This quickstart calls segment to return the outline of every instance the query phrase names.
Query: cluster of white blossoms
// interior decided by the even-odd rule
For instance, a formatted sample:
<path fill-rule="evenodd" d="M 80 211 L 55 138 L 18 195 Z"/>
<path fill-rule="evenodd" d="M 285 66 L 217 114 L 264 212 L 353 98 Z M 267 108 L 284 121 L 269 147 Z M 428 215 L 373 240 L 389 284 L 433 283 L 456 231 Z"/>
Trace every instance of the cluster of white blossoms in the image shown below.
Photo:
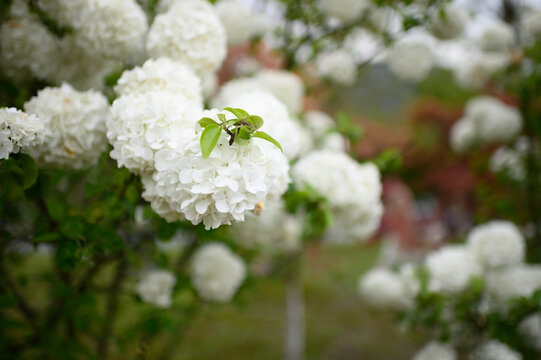
<path fill-rule="evenodd" d="M 503 343 L 495 340 L 490 340 L 479 346 L 469 355 L 469 360 L 522 360 L 522 355 L 519 353 L 513 350 Z"/>
<path fill-rule="evenodd" d="M 223 244 L 219 243 L 210 243 L 203 246 L 195 252 L 191 260 L 191 280 L 200 297 L 207 301 L 218 302 L 226 302 L 231 300 L 246 277 L 246 268 L 244 262 L 227 247 Z"/>
<path fill-rule="evenodd" d="M 541 9 L 533 9 L 522 14 L 522 28 L 527 35 L 534 39 L 541 39 Z"/>
<path fill-rule="evenodd" d="M 411 267 L 405 266 L 397 273 L 385 268 L 376 268 L 371 270 L 359 279 L 358 290 L 361 296 L 372 306 L 384 309 L 403 310 L 411 309 L 414 305 L 414 300 L 419 290 L 419 286 Z"/>
<path fill-rule="evenodd" d="M 408 40 L 399 40 L 388 49 L 386 56 L 386 62 L 392 72 L 401 79 L 410 82 L 418 82 L 426 78 L 431 70 L 434 62 L 432 51 L 428 45 L 422 42 L 406 39 Z"/>
<path fill-rule="evenodd" d="M 262 26 L 263 19 L 253 12 L 247 4 L 239 0 L 221 0 L 216 3 L 216 11 L 226 31 L 227 37 L 227 41 L 229 45 L 241 45 L 260 34 L 264 29 Z"/>
<path fill-rule="evenodd" d="M 167 57 L 190 66 L 198 75 L 202 76 L 211 73 L 219 67 L 226 55 L 226 32 L 213 6 L 205 1 L 176 2 L 169 7 L 167 11 L 156 16 L 148 34 L 146 46 L 149 55 L 154 58 Z"/>
<path fill-rule="evenodd" d="M 30 115 L 14 108 L 0 108 L 0 159 L 7 159 L 10 153 L 18 153 L 21 149 L 25 150 L 29 147 L 38 145 L 43 142 L 44 125 L 39 121 L 35 115 Z"/>
<path fill-rule="evenodd" d="M 479 40 L 479 45 L 483 51 L 494 52 L 505 51 L 509 49 L 512 44 L 514 39 L 514 35 L 513 28 L 509 25 L 501 21 L 493 21 L 484 28 L 480 35 Z"/>
<path fill-rule="evenodd" d="M 349 86 L 354 84 L 357 78 L 357 67 L 351 53 L 344 49 L 338 49 L 338 50 L 321 53 L 316 60 L 316 69 L 319 76 L 323 77 L 342 85 Z"/>
<path fill-rule="evenodd" d="M 457 360 L 457 355 L 456 350 L 449 345 L 444 343 L 432 341 L 425 345 L 422 349 L 417 352 L 413 358 L 413 360 Z"/>
<path fill-rule="evenodd" d="M 441 9 L 437 9 L 431 14 L 428 29 L 433 36 L 443 40 L 452 39 L 461 35 L 464 31 L 469 17 L 467 11 L 459 5 L 452 3 L 446 3 Z"/>
<path fill-rule="evenodd" d="M 365 240 L 371 236 L 378 229 L 383 209 L 381 201 L 381 188 L 380 175 L 376 166 L 370 163 L 360 164 L 344 153 L 327 150 L 316 150 L 301 158 L 292 169 L 292 178 L 300 189 L 308 184 L 328 199 L 331 209 L 336 221 L 341 222 L 328 229 L 324 236 L 325 240 L 329 242 L 346 243 Z"/>
<path fill-rule="evenodd" d="M 322 111 L 315 110 L 304 112 L 303 117 L 305 121 L 304 123 L 311 135 L 314 149 L 324 149 L 334 151 L 347 151 L 348 145 L 347 139 L 334 129 L 335 127 L 335 123 L 331 116 Z"/>
<path fill-rule="evenodd" d="M 476 51 L 472 52 L 466 52 L 467 55 L 460 61 L 458 66 L 454 70 L 454 75 L 457 82 L 460 86 L 466 89 L 477 90 L 482 88 L 494 74 L 506 67 L 509 63 L 509 59 L 508 54 L 479 52 Z"/>
<path fill-rule="evenodd" d="M 248 213 L 245 218 L 244 222 L 235 223 L 230 227 L 230 232 L 234 240 L 240 245 L 249 249 L 260 249 L 264 251 L 284 251 L 288 252 L 297 250 L 301 247 L 302 222 L 300 217 L 286 212 L 282 199 L 271 199 L 264 203 L 264 207 L 261 214 Z"/>
<path fill-rule="evenodd" d="M 136 287 L 137 292 L 143 301 L 153 304 L 158 307 L 162 308 L 166 308 L 170 307 L 172 300 L 172 291 L 176 282 L 176 278 L 171 272 L 164 270 L 152 270 L 143 274 Z"/>
<path fill-rule="evenodd" d="M 47 166 L 77 169 L 85 168 L 96 163 L 100 155 L 107 148 L 106 123 L 110 117 L 109 105 L 106 98 L 100 93 L 95 91 L 79 92 L 66 83 L 60 87 L 54 88 L 50 87 L 40 90 L 37 95 L 24 104 L 24 108 L 27 113 L 35 115 L 43 125 L 43 143 L 28 147 L 27 151 L 37 162 Z"/>
<path fill-rule="evenodd" d="M 518 329 L 519 333 L 523 336 L 527 343 L 535 349 L 537 350 L 541 350 L 541 316 L 538 312 L 530 315 L 523 320 L 519 325 Z"/>
<path fill-rule="evenodd" d="M 365 0 L 318 0 L 317 5 L 321 12 L 327 16 L 336 18 L 345 23 L 350 23 L 361 17 L 364 11 L 370 8 L 372 2 Z"/>
<path fill-rule="evenodd" d="M 495 150 L 490 159 L 490 170 L 495 173 L 502 172 L 504 173 L 512 179 L 520 181 L 524 179 L 526 175 L 526 168 L 525 164 L 527 153 L 531 144 L 526 137 L 520 137 L 515 142 L 513 146 L 502 146 Z"/>
<path fill-rule="evenodd" d="M 495 307 L 505 310 L 505 304 L 511 299 L 519 297 L 531 297 L 536 290 L 541 289 L 541 266 L 537 265 L 521 264 L 514 266 L 488 272 L 485 278 L 485 291 L 488 298 L 492 300 Z"/>
<path fill-rule="evenodd" d="M 229 224 L 233 221 L 244 221 L 245 211 L 250 211 L 260 202 L 264 202 L 267 197 L 280 196 L 286 189 L 289 181 L 287 160 L 275 146 L 260 139 L 253 139 L 250 145 L 242 146 L 235 143 L 230 146 L 227 134 L 222 133 L 217 145 L 208 158 L 204 159 L 202 155 L 198 136 L 194 136 L 187 144 L 176 149 L 160 149 L 155 156 L 155 172 L 153 176 L 158 196 L 164 199 L 170 208 L 183 215 L 194 224 L 203 223 L 207 229 L 216 228 L 224 224 Z"/>
<path fill-rule="evenodd" d="M 476 145 L 480 144 L 496 142 L 506 142 L 511 140 L 519 134 L 522 128 L 522 119 L 518 110 L 511 106 L 507 105 L 495 98 L 490 96 L 480 96 L 470 100 L 466 106 L 464 116 L 457 122 L 453 125 L 450 135 L 450 143 L 453 150 L 460 153 L 473 149 Z"/>

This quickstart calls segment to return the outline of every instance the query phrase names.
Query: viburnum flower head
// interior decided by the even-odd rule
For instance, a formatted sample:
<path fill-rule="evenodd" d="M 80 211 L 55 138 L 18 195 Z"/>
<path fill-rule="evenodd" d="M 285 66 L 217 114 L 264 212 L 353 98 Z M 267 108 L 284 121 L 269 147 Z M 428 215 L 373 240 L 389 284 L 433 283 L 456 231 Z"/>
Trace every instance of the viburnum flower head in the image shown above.
<path fill-rule="evenodd" d="M 307 185 L 311 186 L 328 200 L 336 222 L 335 226 L 330 228 L 324 236 L 326 241 L 333 243 L 348 243 L 365 240 L 375 232 L 379 226 L 383 208 L 380 197 L 381 193 L 380 175 L 378 170 L 372 163 L 359 164 L 345 153 L 327 150 L 316 150 L 301 158 L 292 169 L 292 176 L 296 184 L 301 188 Z"/>
<path fill-rule="evenodd" d="M 248 145 L 229 144 L 229 136 L 222 132 L 216 146 L 208 158 L 204 158 L 201 151 L 199 134 L 195 134 L 185 145 L 170 149 L 160 149 L 155 156 L 155 172 L 153 176 L 157 194 L 165 200 L 171 209 L 182 214 L 195 225 L 203 222 L 206 228 L 216 228 L 223 224 L 230 224 L 232 220 L 243 221 L 245 212 L 254 209 L 257 203 L 264 201 L 267 197 L 280 196 L 285 192 L 289 180 L 287 159 L 276 146 L 262 139 L 253 138 Z M 202 116 L 211 118 L 218 122 L 218 110 L 206 110 Z M 230 117 L 228 113 L 223 114 Z"/>
<path fill-rule="evenodd" d="M 29 115 L 21 111 L 14 108 L 0 108 L 0 159 L 7 159 L 10 153 L 18 153 L 22 149 L 24 150 L 29 147 L 38 145 L 43 142 L 44 132 L 43 134 L 44 126 L 35 115 Z"/>
<path fill-rule="evenodd" d="M 154 170 L 154 154 L 162 148 L 175 148 L 192 140 L 195 134 L 194 127 L 195 121 L 199 120 L 202 110 L 200 105 L 185 98 L 182 94 L 165 91 L 125 94 L 114 101 L 111 108 L 112 116 L 107 123 L 107 136 L 113 148 L 110 155 L 113 159 L 117 160 L 119 167 L 123 166 L 136 174 Z"/>
<path fill-rule="evenodd" d="M 371 270 L 359 279 L 358 290 L 361 295 L 370 305 L 384 309 L 401 310 L 409 309 L 413 307 L 415 294 L 412 290 L 400 275 L 386 268 L 377 268 Z"/>
<path fill-rule="evenodd" d="M 472 278 L 482 274 L 482 268 L 475 256 L 469 252 L 465 246 L 460 245 L 449 245 L 443 247 L 427 256 L 425 264 L 430 276 L 429 285 L 429 289 L 435 292 L 447 294 L 455 294 L 464 290 L 467 286 Z"/>
<path fill-rule="evenodd" d="M 348 86 L 354 84 L 357 78 L 357 67 L 351 53 L 344 49 L 340 49 L 334 51 L 322 53 L 318 57 L 316 61 L 316 69 L 319 76 L 326 78 L 339 84 Z"/>
<path fill-rule="evenodd" d="M 171 298 L 173 289 L 176 282 L 176 278 L 171 272 L 164 270 L 154 270 L 146 272 L 142 277 L 137 285 L 136 290 L 143 301 L 153 304 L 161 308 L 166 308 L 170 307 L 172 299 Z"/>
<path fill-rule="evenodd" d="M 492 221 L 487 223 L 477 226 L 468 234 L 467 243 L 468 248 L 474 255 L 484 268 L 491 269 L 517 265 L 523 262 L 525 254 L 525 241 L 519 229 L 513 223 L 506 221 Z"/>
<path fill-rule="evenodd" d="M 258 23 L 262 20 L 257 17 L 257 14 L 253 13 L 249 6 L 244 2 L 240 0 L 221 0 L 216 3 L 216 11 L 227 33 L 227 41 L 229 45 L 240 45 L 245 43 L 253 37 L 257 35 L 261 29 Z"/>
<path fill-rule="evenodd" d="M 108 100 L 100 93 L 95 91 L 79 92 L 66 83 L 59 87 L 48 87 L 39 91 L 37 95 L 24 104 L 25 111 L 29 114 L 34 114 L 43 125 L 44 142 L 30 147 L 26 150 L 37 162 L 48 166 L 77 169 L 85 168 L 96 163 L 100 155 L 107 147 L 106 129 L 105 125 L 110 116 Z"/>
<path fill-rule="evenodd" d="M 323 14 L 336 18 L 340 20 L 345 23 L 351 22 L 357 19 L 361 16 L 363 12 L 369 8 L 372 2 L 365 0 L 318 0 L 317 5 Z"/>
<path fill-rule="evenodd" d="M 237 98 L 245 93 L 258 92 L 267 92 L 273 94 L 268 90 L 267 90 L 263 84 L 256 79 L 252 77 L 248 77 L 244 78 L 240 78 L 232 79 L 225 83 L 221 86 L 218 93 L 214 97 L 211 101 L 211 105 L 216 108 L 223 108 L 228 106 L 231 102 L 236 100 Z"/>
<path fill-rule="evenodd" d="M 246 277 L 246 268 L 244 263 L 240 257 L 235 254 L 223 244 L 219 243 L 208 243 L 196 251 L 191 260 L 191 277 L 192 283 L 200 297 L 207 301 L 220 302 L 227 302 L 231 300 Z"/>
<path fill-rule="evenodd" d="M 235 223 L 230 227 L 230 232 L 235 241 L 240 245 L 249 249 L 257 249 L 273 251 L 290 251 L 298 249 L 301 243 L 302 227 L 302 222 L 300 217 L 290 214 L 286 212 L 284 202 L 279 198 L 274 198 L 266 201 L 260 214 L 256 214 L 252 212 L 246 214 L 245 221 Z"/>
<path fill-rule="evenodd" d="M 417 352 L 413 358 L 413 360 L 457 360 L 457 354 L 455 350 L 448 344 L 434 341 L 432 341 L 427 344 L 418 352 Z"/>
<path fill-rule="evenodd" d="M 149 59 L 141 66 L 123 72 L 115 87 L 115 92 L 120 96 L 130 94 L 137 94 L 154 91 L 166 91 L 177 94 L 181 94 L 183 98 L 196 105 L 202 108 L 203 104 L 203 100 L 201 79 L 197 76 L 191 68 L 184 64 L 168 58 L 160 58 L 158 59 Z"/>
<path fill-rule="evenodd" d="M 490 340 L 479 346 L 469 355 L 468 359 L 471 360 L 522 360 L 522 355 L 505 344 L 495 340 Z"/>
<path fill-rule="evenodd" d="M 305 91 L 304 85 L 300 77 L 291 72 L 283 70 L 277 70 L 265 69 L 256 74 L 255 79 L 261 83 L 264 88 L 272 94 L 286 106 L 291 114 L 297 114 L 302 110 Z"/>
<path fill-rule="evenodd" d="M 454 70 L 454 74 L 457 82 L 460 86 L 466 89 L 471 89 L 475 90 L 480 89 L 488 82 L 493 75 L 506 67 L 509 63 L 509 58 L 507 54 L 479 52 L 475 51 L 473 53 L 467 54 L 464 57 L 459 63 Z"/>
<path fill-rule="evenodd" d="M 211 4 L 201 1 L 189 1 L 185 2 L 178 2 L 171 6 L 167 12 L 157 15 L 149 31 L 147 41 L 147 50 L 150 56 L 155 58 L 162 57 L 168 57 L 184 63 L 192 68 L 200 76 L 212 72 L 219 67 L 226 55 L 226 35 L 225 30 Z"/>
<path fill-rule="evenodd" d="M 433 65 L 433 55 L 429 46 L 421 42 L 417 42 L 409 40 L 398 40 L 388 51 L 386 57 L 386 62 L 392 72 L 402 80 L 413 82 L 419 82 L 427 77 Z"/>
<path fill-rule="evenodd" d="M 528 344 L 537 350 L 541 350 L 541 315 L 538 313 L 533 313 L 520 322 L 518 329 L 519 333 L 522 335 Z"/>
<path fill-rule="evenodd" d="M 447 3 L 440 9 L 431 14 L 428 26 L 429 31 L 437 38 L 445 40 L 455 38 L 462 34 L 464 30 L 469 17 L 467 11 L 459 5 L 452 3 Z"/>
<path fill-rule="evenodd" d="M 274 96 L 269 93 L 263 92 L 254 92 L 248 93 L 246 92 L 239 95 L 225 105 L 235 108 L 240 108 L 253 115 L 257 115 L 264 119 L 263 130 L 276 139 L 281 145 L 284 152 L 288 159 L 294 159 L 299 155 L 301 148 L 298 135 L 302 130 L 295 121 L 291 118 L 285 105 Z"/>
<path fill-rule="evenodd" d="M 506 303 L 511 299 L 521 297 L 531 297 L 536 290 L 541 289 L 541 266 L 521 264 L 516 266 L 504 268 L 500 270 L 494 270 L 488 273 L 485 278 L 485 287 L 487 295 L 493 299 L 501 303 Z"/>
<path fill-rule="evenodd" d="M 495 173 L 502 172 L 506 173 L 511 178 L 517 180 L 524 180 L 526 173 L 524 155 L 519 151 L 513 148 L 505 146 L 502 146 L 495 150 L 490 159 L 490 170 Z"/>
<path fill-rule="evenodd" d="M 487 51 L 506 51 L 512 45 L 514 38 L 514 32 L 512 27 L 502 21 L 493 21 L 484 28 L 480 36 L 479 41 L 480 46 L 482 50 Z"/>
<path fill-rule="evenodd" d="M 476 142 L 476 132 L 474 124 L 466 118 L 463 118 L 453 124 L 450 131 L 450 139 L 449 139 L 451 147 L 455 152 L 460 153 L 464 153 L 470 150 L 475 146 Z"/>

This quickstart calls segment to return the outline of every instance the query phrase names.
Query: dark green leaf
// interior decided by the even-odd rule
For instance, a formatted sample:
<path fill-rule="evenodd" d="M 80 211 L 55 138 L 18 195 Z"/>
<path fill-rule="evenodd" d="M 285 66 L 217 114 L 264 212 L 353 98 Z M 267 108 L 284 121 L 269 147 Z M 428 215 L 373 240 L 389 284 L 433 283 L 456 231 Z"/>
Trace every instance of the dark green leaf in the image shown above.
<path fill-rule="evenodd" d="M 259 132 L 256 132 L 251 136 L 260 138 L 270 142 L 279 148 L 282 153 L 283 153 L 283 150 L 279 142 L 277 141 L 268 134 L 262 131 L 257 131 Z"/>
<path fill-rule="evenodd" d="M 244 127 L 240 127 L 239 133 L 239 137 L 245 140 L 249 140 L 251 137 L 251 133 L 252 133 L 247 127 L 243 126 Z"/>
<path fill-rule="evenodd" d="M 200 143 L 202 154 L 204 158 L 208 158 L 210 154 L 216 145 L 220 137 L 222 130 L 221 126 L 211 124 L 206 127 L 201 136 Z"/>

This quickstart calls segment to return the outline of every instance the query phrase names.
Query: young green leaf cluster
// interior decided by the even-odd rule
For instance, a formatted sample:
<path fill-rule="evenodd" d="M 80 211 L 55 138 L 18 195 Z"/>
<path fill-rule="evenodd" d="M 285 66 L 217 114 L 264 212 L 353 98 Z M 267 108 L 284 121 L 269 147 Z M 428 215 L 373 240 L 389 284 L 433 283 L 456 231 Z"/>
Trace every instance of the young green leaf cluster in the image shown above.
<path fill-rule="evenodd" d="M 237 143 L 239 145 L 247 145 L 252 137 L 260 138 L 270 142 L 283 151 L 280 143 L 268 134 L 259 130 L 263 125 L 264 122 L 262 118 L 256 115 L 250 115 L 243 109 L 226 107 L 225 110 L 233 114 L 236 118 L 227 120 L 225 115 L 221 113 L 217 114 L 219 122 L 208 117 L 204 117 L 197 122 L 204 129 L 201 136 L 200 143 L 202 154 L 204 158 L 208 158 L 219 140 L 222 131 L 225 131 L 230 137 L 229 144 Z"/>

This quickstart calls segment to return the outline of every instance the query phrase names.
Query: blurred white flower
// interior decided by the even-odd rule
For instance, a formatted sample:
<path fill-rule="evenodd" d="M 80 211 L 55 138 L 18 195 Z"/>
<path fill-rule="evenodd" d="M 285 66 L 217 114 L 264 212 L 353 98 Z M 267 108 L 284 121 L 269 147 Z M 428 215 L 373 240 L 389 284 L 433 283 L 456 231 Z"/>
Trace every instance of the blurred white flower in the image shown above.
<path fill-rule="evenodd" d="M 35 1 L 36 5 L 50 17 L 56 21 L 58 25 L 72 27 L 79 27 L 85 6 L 88 6 L 89 0 L 38 0 Z"/>
<path fill-rule="evenodd" d="M 454 69 L 454 73 L 457 83 L 464 88 L 476 90 L 482 88 L 490 79 L 493 75 L 507 66 L 509 62 L 508 54 L 475 52 L 463 58 Z"/>
<path fill-rule="evenodd" d="M 357 78 L 357 67 L 351 54 L 344 49 L 321 53 L 316 60 L 316 68 L 318 75 L 340 84 L 348 86 L 354 84 Z"/>
<path fill-rule="evenodd" d="M 176 278 L 171 272 L 164 270 L 153 270 L 147 272 L 142 276 L 137 285 L 136 290 L 143 301 L 153 304 L 161 308 L 166 308 L 170 307 L 172 300 L 171 298 L 173 289 L 176 282 Z"/>
<path fill-rule="evenodd" d="M 534 9 L 536 10 L 527 11 L 522 14 L 522 27 L 527 34 L 532 37 L 537 39 L 541 38 L 541 9 Z"/>
<path fill-rule="evenodd" d="M 469 355 L 469 360 L 522 360 L 522 355 L 508 347 L 507 345 L 495 340 L 490 340 L 479 346 Z"/>
<path fill-rule="evenodd" d="M 239 287 L 245 279 L 246 273 L 245 265 L 241 258 L 232 252 L 224 245 L 220 243 L 209 243 L 198 249 L 192 258 L 191 271 L 191 280 L 200 297 L 207 301 L 222 302 L 227 302 L 231 300 Z"/>
<path fill-rule="evenodd" d="M 486 25 L 486 26 L 481 33 L 479 39 L 479 44 L 482 50 L 487 51 L 495 51 L 493 52 L 503 51 L 507 50 L 512 44 L 514 39 L 514 35 L 513 28 L 509 25 L 501 21 L 494 21 Z"/>
<path fill-rule="evenodd" d="M 496 301 L 504 304 L 510 299 L 523 296 L 530 297 L 537 289 L 541 289 L 541 266 L 535 265 L 528 265 L 522 264 L 517 266 L 491 271 L 486 276 L 485 287 L 487 295 Z"/>
<path fill-rule="evenodd" d="M 447 3 L 441 8 L 431 14 L 428 26 L 429 31 L 437 38 L 444 40 L 455 38 L 461 35 L 464 30 L 469 17 L 467 11 L 459 5 L 452 3 Z"/>
<path fill-rule="evenodd" d="M 296 114 L 302 111 L 305 91 L 304 85 L 300 77 L 291 72 L 283 70 L 276 70 L 266 69 L 256 74 L 255 79 L 261 83 L 267 91 L 271 93 L 286 106 L 291 114 Z"/>
<path fill-rule="evenodd" d="M 274 96 L 269 93 L 253 91 L 255 92 L 245 92 L 236 96 L 234 99 L 229 101 L 226 106 L 243 109 L 250 114 L 259 116 L 264 120 L 263 131 L 269 134 L 277 140 L 281 145 L 284 152 L 288 159 L 294 159 L 300 154 L 301 148 L 301 144 L 299 141 L 299 134 L 302 130 L 290 116 L 288 111 L 284 104 Z"/>
<path fill-rule="evenodd" d="M 467 247 L 485 269 L 493 269 L 517 265 L 523 262 L 525 255 L 525 241 L 520 231 L 513 223 L 506 221 L 492 221 L 477 226 L 470 231 L 467 238 Z"/>
<path fill-rule="evenodd" d="M 113 147 L 110 155 L 113 159 L 117 160 L 119 167 L 123 166 L 135 173 L 140 173 L 154 170 L 154 154 L 163 147 L 175 148 L 191 141 L 195 134 L 194 125 L 199 118 L 202 110 L 198 105 L 187 100 L 182 94 L 160 91 L 124 95 L 114 101 L 111 107 L 112 116 L 107 123 L 107 136 Z"/>
<path fill-rule="evenodd" d="M 170 8 L 167 12 L 157 15 L 150 29 L 147 40 L 147 50 L 150 56 L 155 58 L 162 57 L 168 57 L 186 64 L 192 68 L 201 76 L 214 71 L 220 66 L 226 55 L 226 35 L 225 30 L 211 4 L 197 1 L 190 1 L 186 2 L 180 2 Z"/>
<path fill-rule="evenodd" d="M 210 73 L 208 73 L 202 76 L 201 79 L 203 96 L 205 100 L 212 98 L 215 94 L 217 90 L 219 84 L 219 80 L 217 74 L 214 72 Z"/>
<path fill-rule="evenodd" d="M 156 184 L 155 192 L 166 201 L 169 207 L 175 211 L 182 214 L 195 225 L 203 222 L 206 229 L 219 227 L 224 224 L 230 224 L 232 220 L 244 221 L 245 212 L 254 209 L 257 203 L 264 201 L 269 196 L 281 196 L 285 191 L 289 181 L 287 160 L 278 148 L 266 141 L 255 138 L 247 145 L 229 144 L 229 136 L 223 131 L 215 148 L 207 159 L 202 158 L 199 135 L 195 133 L 186 144 L 173 149 L 160 149 L 155 156 L 155 171 L 153 178 Z M 217 120 L 217 110 L 205 111 L 203 115 Z"/>
<path fill-rule="evenodd" d="M 227 33 L 227 41 L 229 45 L 240 45 L 245 43 L 260 33 L 261 27 L 260 25 L 263 19 L 253 12 L 245 2 L 238 0 L 221 0 L 216 3 L 216 11 Z"/>
<path fill-rule="evenodd" d="M 464 153 L 472 149 L 476 143 L 476 134 L 475 127 L 472 121 L 467 118 L 463 118 L 458 121 L 454 123 L 450 131 L 450 143 L 451 147 L 455 152 L 460 153 Z"/>
<path fill-rule="evenodd" d="M 512 148 L 506 146 L 502 146 L 497 149 L 491 156 L 490 161 L 490 168 L 492 172 L 496 173 L 500 172 L 504 172 L 511 178 L 517 180 L 522 180 L 525 178 L 526 172 L 523 155 L 518 151 Z"/>
<path fill-rule="evenodd" d="M 149 59 L 140 67 L 136 67 L 130 70 L 124 71 L 119 79 L 115 88 L 115 92 L 120 96 L 130 94 L 137 94 L 154 91 L 167 91 L 173 93 L 180 94 L 188 101 L 202 108 L 203 104 L 203 99 L 201 81 L 191 68 L 184 64 L 167 58 L 161 58 L 157 59 Z"/>
<path fill-rule="evenodd" d="M 311 130 L 313 136 L 316 140 L 322 137 L 328 133 L 334 126 L 334 121 L 332 117 L 326 113 L 322 111 L 316 110 L 311 110 L 304 113 L 304 119 L 305 117 L 307 127 Z"/>
<path fill-rule="evenodd" d="M 349 243 L 369 238 L 378 229 L 383 207 L 380 200 L 381 190 L 380 175 L 378 170 L 372 163 L 359 164 L 345 153 L 326 150 L 317 150 L 300 159 L 292 169 L 292 177 L 299 188 L 303 188 L 307 184 L 311 186 L 328 200 L 336 222 L 334 226 L 326 231 L 325 240 L 332 243 Z"/>
<path fill-rule="evenodd" d="M 430 276 L 429 283 L 429 289 L 435 292 L 447 294 L 455 294 L 465 290 L 471 279 L 482 274 L 482 268 L 473 254 L 471 254 L 465 246 L 451 245 L 443 247 L 427 256 L 425 263 Z"/>
<path fill-rule="evenodd" d="M 264 203 L 264 208 L 261 214 L 247 213 L 244 221 L 233 224 L 230 228 L 230 232 L 235 241 L 244 247 L 251 249 L 259 249 L 273 251 L 293 251 L 298 249 L 301 245 L 302 223 L 300 217 L 287 213 L 282 200 L 278 199 L 270 199 Z"/>
<path fill-rule="evenodd" d="M 537 313 L 534 313 L 525 318 L 519 325 L 518 330 L 519 332 L 524 338 L 528 344 L 537 350 L 541 350 L 541 314 Z"/>
<path fill-rule="evenodd" d="M 55 88 L 50 87 L 40 90 L 37 95 L 24 104 L 25 111 L 29 114 L 34 114 L 43 125 L 44 143 L 27 148 L 28 153 L 39 163 L 50 166 L 77 169 L 85 168 L 96 163 L 100 155 L 107 147 L 106 129 L 105 124 L 110 117 L 110 113 L 108 101 L 101 93 L 93 91 L 81 92 L 75 90 L 67 84 L 63 84 L 61 87 Z"/>
<path fill-rule="evenodd" d="M 39 145 L 43 142 L 44 134 L 44 127 L 43 123 L 39 121 L 35 115 L 31 114 L 27 114 L 15 108 L 0 108 L 0 159 L 7 159 L 10 153 L 18 153 L 22 149 L 24 150 L 28 147 Z"/>
<path fill-rule="evenodd" d="M 412 290 L 404 281 L 399 274 L 395 273 L 388 269 L 384 268 L 375 268 L 366 273 L 359 279 L 358 290 L 362 297 L 372 306 L 384 309 L 401 310 L 406 310 L 412 308 L 414 304 L 414 300 L 416 293 L 411 291 Z"/>
<path fill-rule="evenodd" d="M 455 350 L 449 344 L 433 341 L 431 341 L 425 345 L 422 349 L 417 352 L 413 358 L 413 360 L 457 360 L 457 354 Z"/>
<path fill-rule="evenodd" d="M 402 80 L 413 82 L 419 82 L 426 78 L 432 68 L 434 61 L 432 52 L 429 46 L 421 42 L 405 41 L 401 41 L 399 40 L 389 48 L 386 57 L 386 62 L 392 72 Z"/>
<path fill-rule="evenodd" d="M 230 80 L 222 85 L 218 93 L 214 97 L 211 101 L 211 105 L 216 108 L 222 108 L 226 107 L 229 103 L 233 101 L 241 95 L 245 93 L 260 92 L 265 92 L 272 93 L 266 89 L 262 83 L 252 77 L 248 77 L 246 78 L 238 78 Z"/>
<path fill-rule="evenodd" d="M 321 12 L 327 16 L 336 18 L 345 23 L 349 23 L 354 21 L 360 17 L 364 11 L 370 8 L 371 2 L 366 0 L 318 0 L 317 5 Z"/>

